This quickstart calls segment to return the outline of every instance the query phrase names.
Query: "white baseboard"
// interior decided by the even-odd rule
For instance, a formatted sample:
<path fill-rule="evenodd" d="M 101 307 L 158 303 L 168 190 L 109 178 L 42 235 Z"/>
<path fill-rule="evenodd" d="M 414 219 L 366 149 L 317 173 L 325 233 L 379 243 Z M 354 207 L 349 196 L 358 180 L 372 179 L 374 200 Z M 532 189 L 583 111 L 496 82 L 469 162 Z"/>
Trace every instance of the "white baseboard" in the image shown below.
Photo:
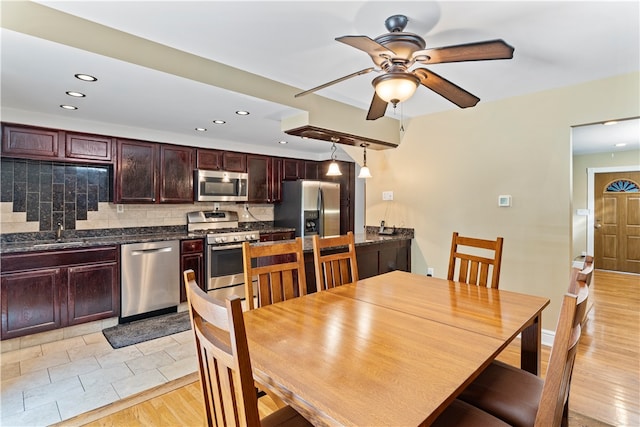
<path fill-rule="evenodd" d="M 549 347 L 552 347 L 555 335 L 555 331 L 543 329 L 541 335 L 541 344 Z"/>

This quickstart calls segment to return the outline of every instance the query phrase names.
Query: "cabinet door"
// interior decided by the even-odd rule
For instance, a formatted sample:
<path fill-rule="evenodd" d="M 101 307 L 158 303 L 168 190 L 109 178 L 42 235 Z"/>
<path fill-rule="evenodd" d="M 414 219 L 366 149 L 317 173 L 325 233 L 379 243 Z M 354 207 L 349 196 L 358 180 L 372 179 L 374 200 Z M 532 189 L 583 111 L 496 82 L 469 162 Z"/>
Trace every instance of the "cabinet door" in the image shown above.
<path fill-rule="evenodd" d="M 282 158 L 282 168 L 283 180 L 294 180 L 301 179 L 305 178 L 304 167 L 305 162 L 303 160 L 287 158 Z"/>
<path fill-rule="evenodd" d="M 56 130 L 39 128 L 34 128 L 19 126 L 3 125 L 2 130 L 2 156 L 40 159 L 54 159 L 59 157 L 59 148 L 60 132 Z"/>
<path fill-rule="evenodd" d="M 156 180 L 157 152 L 157 144 L 138 141 L 124 140 L 117 140 L 117 166 L 115 196 L 115 203 L 155 203 L 157 192 Z"/>
<path fill-rule="evenodd" d="M 196 275 L 196 282 L 200 288 L 206 291 L 204 280 L 204 262 L 203 253 L 198 254 L 187 254 L 181 256 L 180 283 L 180 302 L 185 302 L 187 299 L 186 291 L 184 281 L 183 272 L 190 269 L 194 271 Z"/>
<path fill-rule="evenodd" d="M 276 203 L 282 201 L 282 165 L 283 159 L 278 157 L 273 157 L 271 161 L 271 167 L 269 176 L 270 182 L 269 195 L 269 199 L 271 203 Z"/>
<path fill-rule="evenodd" d="M 217 150 L 201 149 L 196 149 L 196 161 L 198 169 L 217 170 L 222 170 L 222 152 Z"/>
<path fill-rule="evenodd" d="M 68 324 L 73 325 L 106 318 L 119 316 L 120 310 L 120 292 L 118 268 L 118 263 L 106 263 L 102 264 L 87 265 L 70 267 L 67 270 L 68 296 Z"/>
<path fill-rule="evenodd" d="M 184 302 L 187 301 L 186 291 L 184 281 L 183 273 L 185 270 L 192 269 L 196 275 L 196 282 L 202 289 L 206 291 L 206 286 L 204 278 L 204 243 L 203 239 L 191 239 L 181 241 L 181 255 L 180 278 L 180 302 Z"/>
<path fill-rule="evenodd" d="M 318 162 L 312 161 L 304 161 L 304 178 L 307 179 L 318 179 L 320 174 L 320 170 L 319 172 L 320 167 Z"/>
<path fill-rule="evenodd" d="M 97 161 L 102 163 L 106 162 L 110 163 L 112 160 L 112 138 L 104 136 L 81 134 L 67 132 L 65 136 L 65 155 L 67 159 L 76 159 L 84 161 Z"/>
<path fill-rule="evenodd" d="M 160 203 L 193 203 L 193 149 L 188 147 L 165 145 L 160 145 Z"/>
<path fill-rule="evenodd" d="M 350 162 L 338 161 L 339 167 L 343 175 L 330 177 L 325 175 L 329 167 L 330 161 L 322 162 L 320 173 L 322 180 L 340 183 L 340 234 L 345 234 L 349 231 L 353 231 L 354 225 L 354 209 L 352 201 L 355 190 L 355 164 Z"/>
<path fill-rule="evenodd" d="M 222 157 L 222 168 L 224 171 L 237 172 L 247 172 L 247 155 L 243 153 L 233 152 L 228 152 L 224 151 Z"/>
<path fill-rule="evenodd" d="M 265 156 L 251 155 L 247 155 L 247 167 L 249 180 L 248 185 L 248 202 L 265 203 L 270 202 L 269 188 L 270 186 L 270 178 L 269 174 L 270 168 L 270 158 Z"/>
<path fill-rule="evenodd" d="M 1 310 L 1 339 L 7 339 L 54 329 L 63 326 L 61 304 L 61 299 L 67 297 L 61 289 L 61 273 L 59 268 L 50 268 L 18 273 L 8 273 L 2 275 L 0 288 Z"/>

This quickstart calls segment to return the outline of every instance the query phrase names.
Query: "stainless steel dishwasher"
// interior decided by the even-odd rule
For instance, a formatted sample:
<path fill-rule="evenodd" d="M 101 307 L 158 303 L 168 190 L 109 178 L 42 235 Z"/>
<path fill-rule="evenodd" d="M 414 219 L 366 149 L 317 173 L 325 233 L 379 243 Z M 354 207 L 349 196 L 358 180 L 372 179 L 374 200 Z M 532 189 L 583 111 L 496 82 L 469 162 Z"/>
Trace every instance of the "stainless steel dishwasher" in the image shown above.
<path fill-rule="evenodd" d="M 127 244 L 122 244 L 121 249 L 121 306 L 120 323 L 169 312 L 175 312 L 180 301 L 179 240 Z"/>

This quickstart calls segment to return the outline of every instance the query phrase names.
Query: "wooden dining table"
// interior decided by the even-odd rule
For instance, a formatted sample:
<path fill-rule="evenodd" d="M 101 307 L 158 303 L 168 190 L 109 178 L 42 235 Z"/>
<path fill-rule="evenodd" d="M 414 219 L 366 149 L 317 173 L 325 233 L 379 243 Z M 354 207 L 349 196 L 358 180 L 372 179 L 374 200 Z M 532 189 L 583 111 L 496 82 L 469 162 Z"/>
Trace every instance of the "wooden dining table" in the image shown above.
<path fill-rule="evenodd" d="M 550 302 L 547 298 L 476 286 L 399 271 L 395 271 L 330 289 L 245 312 L 245 323 L 255 379 L 310 420 L 314 425 L 401 426 L 429 425 L 484 368 L 514 339 L 521 333 L 522 367 L 536 374 L 540 371 L 541 313 Z"/>

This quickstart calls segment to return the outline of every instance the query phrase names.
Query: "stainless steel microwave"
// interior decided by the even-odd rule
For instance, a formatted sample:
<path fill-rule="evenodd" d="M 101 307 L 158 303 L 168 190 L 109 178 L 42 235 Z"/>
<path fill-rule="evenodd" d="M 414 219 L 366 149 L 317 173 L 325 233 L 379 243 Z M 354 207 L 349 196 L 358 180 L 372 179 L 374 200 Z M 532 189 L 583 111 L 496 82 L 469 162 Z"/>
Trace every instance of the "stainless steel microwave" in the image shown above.
<path fill-rule="evenodd" d="M 195 170 L 194 188 L 195 186 L 195 199 L 198 201 L 248 201 L 248 196 L 247 190 L 248 186 L 248 174 L 244 173 L 204 170 Z"/>

